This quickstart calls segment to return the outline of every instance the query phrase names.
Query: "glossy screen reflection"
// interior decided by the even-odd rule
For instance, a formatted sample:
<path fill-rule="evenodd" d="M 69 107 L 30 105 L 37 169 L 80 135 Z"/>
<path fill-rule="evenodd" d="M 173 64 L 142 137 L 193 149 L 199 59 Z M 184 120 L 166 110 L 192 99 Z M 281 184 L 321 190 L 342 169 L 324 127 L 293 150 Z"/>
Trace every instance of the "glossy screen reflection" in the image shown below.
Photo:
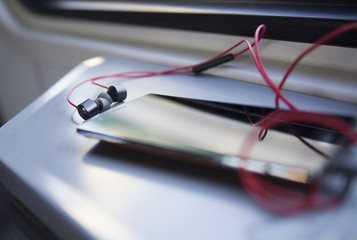
<path fill-rule="evenodd" d="M 87 121 L 78 127 L 78 132 L 89 137 L 94 137 L 103 140 L 118 143 L 124 143 L 155 152 L 168 153 L 182 160 L 225 168 L 235 169 L 241 166 L 242 162 L 239 157 L 239 150 L 253 126 L 251 121 L 257 121 L 272 110 L 252 107 L 180 98 L 150 94 L 117 107 L 105 113 Z M 283 125 L 276 130 L 269 130 L 264 140 L 256 142 L 250 154 L 245 167 L 251 171 L 300 182 L 307 182 L 320 173 L 328 162 L 333 159 L 341 147 L 341 137 L 334 131 L 316 126 L 310 126 L 299 124 L 293 124 L 294 134 Z M 296 136 L 296 133 L 311 145 L 327 156 L 327 158 L 303 144 Z"/>

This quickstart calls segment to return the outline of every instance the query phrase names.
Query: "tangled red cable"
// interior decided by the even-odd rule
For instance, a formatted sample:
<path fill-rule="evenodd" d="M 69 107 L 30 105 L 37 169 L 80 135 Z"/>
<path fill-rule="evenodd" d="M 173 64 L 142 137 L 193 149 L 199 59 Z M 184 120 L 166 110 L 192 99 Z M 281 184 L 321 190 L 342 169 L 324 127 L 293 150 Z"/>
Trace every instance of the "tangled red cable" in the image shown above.
<path fill-rule="evenodd" d="M 322 200 L 319 195 L 318 188 L 318 182 L 316 181 L 309 184 L 309 190 L 308 194 L 303 194 L 297 191 L 291 190 L 271 183 L 265 180 L 258 175 L 248 171 L 247 172 L 244 167 L 238 170 L 241 182 L 247 191 L 252 197 L 257 202 L 269 210 L 279 214 L 286 215 L 297 214 L 309 209 L 316 208 L 327 208 L 335 206 L 339 203 L 340 199 L 337 197 L 332 197 L 326 200 Z M 247 160 L 250 152 L 259 135 L 261 129 L 270 129 L 283 123 L 290 123 L 295 122 L 313 124 L 317 124 L 337 131 L 343 134 L 350 141 L 355 144 L 357 144 L 357 136 L 355 130 L 345 121 L 339 118 L 329 115 L 313 113 L 309 112 L 297 111 L 275 110 L 259 121 L 258 126 L 252 129 L 243 144 L 239 155 L 243 160 Z"/>
<path fill-rule="evenodd" d="M 286 123 L 299 122 L 311 124 L 318 124 L 337 131 L 345 135 L 350 142 L 357 144 L 357 132 L 346 121 L 329 115 L 319 114 L 300 111 L 296 106 L 285 97 L 281 91 L 290 74 L 299 62 L 308 54 L 319 46 L 346 32 L 357 29 L 357 22 L 353 22 L 345 25 L 325 35 L 304 51 L 296 58 L 288 69 L 278 86 L 275 85 L 267 73 L 260 56 L 258 43 L 263 36 L 266 29 L 265 25 L 260 25 L 256 30 L 254 37 L 254 41 L 251 45 L 248 40 L 242 40 L 225 51 L 214 57 L 198 64 L 181 67 L 159 72 L 143 71 L 133 71 L 101 76 L 89 79 L 79 83 L 71 89 L 67 96 L 67 100 L 72 106 L 78 107 L 69 99 L 76 88 L 88 82 L 104 88 L 109 88 L 96 81 L 107 78 L 117 78 L 121 77 L 130 78 L 139 78 L 171 74 L 183 74 L 195 72 L 194 68 L 204 65 L 223 58 L 230 54 L 229 60 L 234 59 L 245 52 L 249 51 L 258 70 L 266 83 L 276 96 L 275 102 L 277 110 L 268 114 L 257 122 L 241 148 L 239 155 L 241 159 L 245 160 L 249 158 L 249 153 L 257 139 L 262 139 L 266 134 L 267 130 L 278 125 L 282 122 Z M 244 167 L 238 170 L 241 182 L 247 191 L 253 199 L 264 207 L 276 213 L 286 215 L 296 214 L 312 208 L 326 208 L 336 206 L 340 199 L 337 197 L 333 197 L 323 200 L 319 195 L 318 183 L 316 181 L 309 184 L 309 190 L 307 194 L 299 192 L 279 186 L 265 180 L 260 176 L 245 170 Z M 279 110 L 279 100 L 283 101 L 292 111 Z M 245 43 L 247 47 L 241 51 L 236 53 L 230 53 L 236 48 Z"/>
<path fill-rule="evenodd" d="M 242 159 L 246 160 L 255 141 L 260 138 L 261 132 L 271 128 L 282 123 L 300 122 L 328 127 L 345 135 L 350 142 L 357 144 L 357 132 L 347 122 L 335 117 L 327 115 L 299 111 L 298 108 L 282 95 L 281 91 L 288 77 L 299 62 L 309 53 L 321 45 L 346 32 L 357 29 L 357 21 L 343 26 L 325 35 L 304 51 L 295 59 L 285 74 L 278 87 L 276 87 L 266 72 L 263 64 L 259 55 L 259 46 L 255 44 L 255 56 L 251 48 L 252 55 L 256 65 L 264 80 L 276 95 L 275 101 L 277 110 L 267 115 L 256 124 L 259 127 L 255 127 L 248 136 L 242 147 L 239 155 Z M 318 183 L 317 181 L 310 183 L 308 194 L 305 194 L 275 185 L 261 178 L 260 176 L 247 171 L 243 168 L 239 168 L 239 172 L 240 180 L 247 191 L 256 202 L 273 212 L 284 215 L 297 214 L 309 209 L 316 208 L 327 208 L 336 206 L 340 201 L 340 197 L 332 197 L 323 201 L 319 194 Z M 279 106 L 279 98 L 288 105 L 292 111 L 288 111 L 278 110 Z M 255 39 L 258 38 L 260 30 L 265 27 L 259 26 L 255 34 Z"/>

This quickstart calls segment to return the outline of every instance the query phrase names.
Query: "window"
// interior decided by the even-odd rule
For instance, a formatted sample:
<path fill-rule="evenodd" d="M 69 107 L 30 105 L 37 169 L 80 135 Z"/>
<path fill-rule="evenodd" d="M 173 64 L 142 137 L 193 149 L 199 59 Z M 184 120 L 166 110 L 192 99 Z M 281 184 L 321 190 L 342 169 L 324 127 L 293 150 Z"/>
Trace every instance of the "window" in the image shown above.
<path fill-rule="evenodd" d="M 281 1 L 277 0 L 271 1 L 264 0 L 260 1 L 241 1 L 237 0 L 225 1 L 184 1 L 180 0 L 162 1 L 128 1 L 68 0 L 50 0 L 46 1 L 30 0 L 21 0 L 31 10 L 41 14 L 66 17 L 125 23 L 179 29 L 219 33 L 235 35 L 252 36 L 254 30 L 259 24 L 264 23 L 270 28 L 265 37 L 271 39 L 305 42 L 312 42 L 324 34 L 346 23 L 357 20 L 357 3 L 353 1 L 318 1 L 314 0 L 308 1 Z M 345 34 L 329 44 L 356 47 L 357 32 Z"/>

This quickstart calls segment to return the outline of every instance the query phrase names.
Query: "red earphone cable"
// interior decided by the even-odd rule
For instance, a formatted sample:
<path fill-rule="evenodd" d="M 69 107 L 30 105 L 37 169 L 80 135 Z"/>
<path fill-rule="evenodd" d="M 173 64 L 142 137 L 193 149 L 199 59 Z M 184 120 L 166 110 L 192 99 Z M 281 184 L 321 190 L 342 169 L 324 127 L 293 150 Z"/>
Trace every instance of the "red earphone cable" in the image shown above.
<path fill-rule="evenodd" d="M 321 45 L 330 41 L 338 36 L 350 31 L 355 30 L 357 29 L 357 22 L 353 22 L 348 24 L 347 24 L 340 27 L 328 33 L 319 39 L 311 46 L 301 53 L 294 61 L 288 69 L 281 81 L 281 82 L 278 87 L 280 91 L 283 87 L 287 79 L 298 63 L 308 54 Z M 277 109 L 279 106 L 279 98 L 280 98 L 277 94 L 275 102 Z"/>
<path fill-rule="evenodd" d="M 225 55 L 244 43 L 248 43 L 248 47 L 237 53 L 233 54 L 234 58 L 244 53 L 249 50 L 253 51 L 252 50 L 251 46 L 257 45 L 256 43 L 260 41 L 264 34 L 264 30 L 255 40 L 251 45 L 247 40 L 243 40 L 234 45 L 218 55 L 198 64 L 190 65 L 182 67 L 175 68 L 159 72 L 143 71 L 134 71 L 126 72 L 115 74 L 99 76 L 81 82 L 73 87 L 69 92 L 67 96 L 67 100 L 74 108 L 78 106 L 71 101 L 71 96 L 74 91 L 80 86 L 88 82 L 90 82 L 95 85 L 100 86 L 98 87 L 108 88 L 107 86 L 97 83 L 98 80 L 109 78 L 117 78 L 121 77 L 130 78 L 139 78 L 155 76 L 159 75 L 172 74 L 184 74 L 191 73 L 193 67 L 198 66 L 211 61 L 215 59 L 219 58 Z"/>
<path fill-rule="evenodd" d="M 310 184 L 310 190 L 307 195 L 288 189 L 278 186 L 264 180 L 255 174 L 241 168 L 238 170 L 240 179 L 244 187 L 251 196 L 260 204 L 271 211 L 279 214 L 290 215 L 300 213 L 308 209 L 319 207 L 322 208 L 322 207 L 326 208 L 336 206 L 338 199 L 333 197 L 322 202 L 318 194 L 318 190 L 315 183 Z M 259 135 L 260 129 L 269 129 L 282 123 L 301 122 L 312 124 L 319 124 L 329 128 L 334 129 L 342 133 L 352 142 L 356 144 L 357 142 L 357 137 L 355 131 L 348 123 L 341 119 L 328 115 L 311 113 L 299 111 L 288 111 L 276 110 L 268 115 L 260 121 L 259 126 L 252 129 L 241 148 L 239 156 L 246 161 L 248 158 L 251 150 Z"/>

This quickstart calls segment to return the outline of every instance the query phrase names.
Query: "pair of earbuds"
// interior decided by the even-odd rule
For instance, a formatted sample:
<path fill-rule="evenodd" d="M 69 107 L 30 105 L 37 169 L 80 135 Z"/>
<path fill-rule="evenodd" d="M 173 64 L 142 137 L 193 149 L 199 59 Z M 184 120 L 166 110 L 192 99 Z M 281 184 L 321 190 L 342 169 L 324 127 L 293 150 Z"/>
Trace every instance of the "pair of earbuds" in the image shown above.
<path fill-rule="evenodd" d="M 120 102 L 126 99 L 127 95 L 127 92 L 125 87 L 121 85 L 116 85 L 114 86 L 110 86 L 107 91 L 108 92 L 102 92 L 99 94 L 95 100 L 91 99 L 88 99 L 82 103 L 77 106 L 76 108 L 80 116 L 85 120 L 86 120 L 95 116 L 98 114 L 108 110 L 113 102 Z"/>

